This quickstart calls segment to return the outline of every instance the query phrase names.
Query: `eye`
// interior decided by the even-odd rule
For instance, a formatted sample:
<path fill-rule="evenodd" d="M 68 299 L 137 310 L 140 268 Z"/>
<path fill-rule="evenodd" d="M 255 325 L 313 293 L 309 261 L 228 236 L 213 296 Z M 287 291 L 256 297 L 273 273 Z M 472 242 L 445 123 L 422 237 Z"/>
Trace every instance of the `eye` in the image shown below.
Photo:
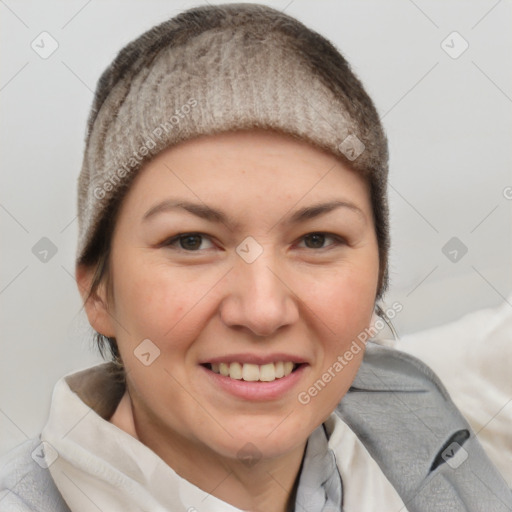
<path fill-rule="evenodd" d="M 211 241 L 207 236 L 200 233 L 183 233 L 185 234 L 180 234 L 166 241 L 163 245 L 167 247 L 172 247 L 189 251 L 196 251 L 208 249 L 214 247 Z M 179 245 L 177 248 L 177 243 Z"/>
<path fill-rule="evenodd" d="M 305 247 L 311 249 L 320 249 L 325 248 L 331 245 L 339 245 L 344 242 L 338 237 L 330 234 L 318 232 L 319 233 L 312 233 L 305 235 L 302 239 L 305 243 Z M 330 241 L 330 243 L 324 244 Z"/>

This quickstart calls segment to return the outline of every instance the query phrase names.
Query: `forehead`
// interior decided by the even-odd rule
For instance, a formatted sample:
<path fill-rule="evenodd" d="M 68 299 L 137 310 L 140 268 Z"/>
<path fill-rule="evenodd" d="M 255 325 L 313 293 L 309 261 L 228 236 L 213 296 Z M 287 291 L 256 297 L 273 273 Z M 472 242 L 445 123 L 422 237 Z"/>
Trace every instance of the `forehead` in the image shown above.
<path fill-rule="evenodd" d="M 153 204 L 170 196 L 227 208 L 234 207 L 241 211 L 256 207 L 262 215 L 271 212 L 279 213 L 282 208 L 329 199 L 355 202 L 363 210 L 370 208 L 367 181 L 350 168 L 338 157 L 305 141 L 281 133 L 259 130 L 248 130 L 203 136 L 185 141 L 162 152 L 146 164 L 132 184 L 126 198 L 133 206 Z"/>

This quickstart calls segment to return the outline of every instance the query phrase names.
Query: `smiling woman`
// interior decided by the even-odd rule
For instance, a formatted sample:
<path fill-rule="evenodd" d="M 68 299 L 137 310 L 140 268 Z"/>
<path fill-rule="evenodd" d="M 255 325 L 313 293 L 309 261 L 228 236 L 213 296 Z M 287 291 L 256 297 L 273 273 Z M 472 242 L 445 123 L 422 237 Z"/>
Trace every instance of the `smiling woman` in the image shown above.
<path fill-rule="evenodd" d="M 110 260 L 113 303 L 108 309 L 106 295 L 85 304 L 93 328 L 116 340 L 127 374 L 126 409 L 118 409 L 111 421 L 121 427 L 133 416 L 136 436 L 182 476 L 205 490 L 226 479 L 215 495 L 220 498 L 246 509 L 266 509 L 280 501 L 283 511 L 293 489 L 308 436 L 330 415 L 352 382 L 364 352 L 307 408 L 297 403 L 297 392 L 309 386 L 370 322 L 378 279 L 378 250 L 366 181 L 330 154 L 288 136 L 256 131 L 243 131 L 196 138 L 162 152 L 142 169 L 124 198 L 114 229 Z M 148 369 L 132 356 L 141 339 L 149 339 L 158 347 L 160 355 Z M 262 462 L 249 470 L 236 455 L 249 443 L 256 446 Z M 257 250 L 257 256 L 250 264 L 235 251 L 249 235 L 254 241 L 246 257 Z M 93 271 L 85 269 L 78 282 L 87 290 Z M 309 190 L 308 196 L 297 206 L 297 198 Z M 199 207 L 188 208 L 199 197 Z M 248 477 L 255 487 L 244 487 Z M 277 488 L 269 473 L 282 485 Z M 350 197 L 350 207 L 343 206 Z M 172 190 L 173 200 L 166 199 Z"/>
<path fill-rule="evenodd" d="M 92 110 L 79 188 L 79 238 L 76 275 L 87 316 L 102 350 L 110 349 L 112 361 L 62 378 L 55 389 L 49 420 L 39 439 L 24 444 L 8 457 L 1 481 L 12 510 L 76 511 L 94 508 L 107 511 L 324 511 L 367 512 L 372 511 L 509 510 L 511 494 L 434 373 L 415 358 L 364 340 L 374 312 L 387 286 L 387 144 L 375 107 L 344 59 L 328 41 L 285 14 L 255 3 L 197 7 L 159 25 L 123 49 L 100 80 Z M 43 471 L 34 462 L 37 457 L 45 461 Z"/>
<path fill-rule="evenodd" d="M 240 493 L 246 506 L 265 507 L 265 491 L 274 504 L 277 489 L 267 477 L 270 469 L 291 495 L 308 436 L 318 425 L 319 419 L 328 417 L 352 382 L 363 353 L 310 408 L 297 405 L 297 390 L 307 389 L 370 321 L 377 289 L 379 257 L 367 182 L 332 154 L 287 135 L 258 130 L 247 130 L 197 137 L 161 152 L 138 173 L 119 210 L 113 233 L 110 256 L 110 296 L 116 298 L 108 309 L 108 292 L 85 304 L 94 329 L 116 341 L 128 378 L 125 394 L 110 422 L 141 440 L 182 476 L 204 489 L 242 466 L 237 454 L 248 444 L 257 448 L 261 463 L 250 471 L 251 481 L 258 481 L 256 496 L 244 496 L 238 480 L 227 479 L 217 495 L 226 501 Z M 143 338 L 158 346 L 159 355 L 149 371 L 131 356 Z M 90 290 L 93 268 L 80 266 L 77 279 L 83 290 Z M 253 241 L 243 259 L 237 250 L 249 234 Z M 190 460 L 202 460 L 201 477 Z M 208 431 L 204 427 L 205 417 L 216 420 Z M 268 459 L 282 460 L 278 466 L 263 462 Z M 288 499 L 286 494 L 281 496 L 282 508 Z M 296 202 L 308 190 L 307 200 Z M 169 381 L 169 371 L 177 382 Z"/>

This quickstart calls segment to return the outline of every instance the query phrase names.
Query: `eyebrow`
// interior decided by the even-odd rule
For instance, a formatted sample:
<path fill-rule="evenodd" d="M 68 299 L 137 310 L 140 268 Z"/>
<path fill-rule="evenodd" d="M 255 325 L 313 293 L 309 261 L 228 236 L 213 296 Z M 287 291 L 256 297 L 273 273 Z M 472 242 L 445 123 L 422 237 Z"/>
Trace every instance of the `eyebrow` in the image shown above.
<path fill-rule="evenodd" d="M 150 208 L 144 215 L 142 219 L 144 222 L 158 214 L 175 210 L 182 209 L 196 216 L 211 222 L 222 223 L 226 225 L 230 230 L 236 230 L 241 224 L 227 215 L 222 211 L 206 205 L 189 201 L 167 199 Z M 362 219 L 366 221 L 366 216 L 362 209 L 349 201 L 333 200 L 304 207 L 298 210 L 290 216 L 284 216 L 283 223 L 287 225 L 296 224 L 325 214 L 340 208 L 345 208 L 358 214 Z"/>

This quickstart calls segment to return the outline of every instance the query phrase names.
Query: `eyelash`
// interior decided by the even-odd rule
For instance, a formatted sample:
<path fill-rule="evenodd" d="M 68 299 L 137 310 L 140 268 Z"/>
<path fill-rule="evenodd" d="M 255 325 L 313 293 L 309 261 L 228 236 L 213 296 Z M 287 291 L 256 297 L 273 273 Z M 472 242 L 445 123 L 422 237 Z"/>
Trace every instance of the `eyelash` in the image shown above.
<path fill-rule="evenodd" d="M 182 247 L 172 247 L 181 242 L 179 241 L 188 237 L 199 237 L 211 239 L 208 235 L 202 233 L 194 232 L 188 233 L 181 233 L 163 242 L 161 245 L 162 246 L 174 248 L 178 250 L 190 253 L 197 252 L 201 252 L 201 250 L 192 250 L 186 249 Z M 301 241 L 305 239 L 306 237 L 314 235 L 319 235 L 323 236 L 327 239 L 332 238 L 334 242 L 324 247 L 316 248 L 312 248 L 304 247 L 302 248 L 314 250 L 315 249 L 319 250 L 326 249 L 333 246 L 347 245 L 347 242 L 342 238 L 336 235 L 330 233 L 324 232 L 312 232 L 306 234 L 301 237 Z"/>

